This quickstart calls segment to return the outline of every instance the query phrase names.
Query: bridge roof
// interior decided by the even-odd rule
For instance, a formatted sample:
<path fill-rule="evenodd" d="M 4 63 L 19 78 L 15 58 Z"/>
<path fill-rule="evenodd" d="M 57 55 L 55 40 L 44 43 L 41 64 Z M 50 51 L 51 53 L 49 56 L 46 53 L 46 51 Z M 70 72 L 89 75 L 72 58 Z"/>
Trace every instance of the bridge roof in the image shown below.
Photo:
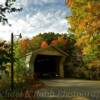
<path fill-rule="evenodd" d="M 33 51 L 32 54 L 34 55 L 35 54 L 48 55 L 62 56 L 68 56 L 68 54 L 62 50 L 56 47 L 52 46 L 48 46 L 47 48 L 41 48 Z"/>

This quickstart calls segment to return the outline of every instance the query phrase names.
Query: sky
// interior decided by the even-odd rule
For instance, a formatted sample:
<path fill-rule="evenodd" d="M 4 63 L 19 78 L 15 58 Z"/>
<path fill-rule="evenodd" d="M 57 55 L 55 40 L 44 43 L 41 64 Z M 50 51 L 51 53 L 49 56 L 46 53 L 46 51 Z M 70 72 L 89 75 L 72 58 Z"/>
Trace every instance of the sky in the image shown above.
<path fill-rule="evenodd" d="M 66 33 L 69 26 L 67 21 L 65 17 L 68 16 L 72 15 L 71 14 L 70 10 L 66 7 L 65 2 L 65 0 L 17 0 L 17 3 L 15 3 L 16 8 L 17 7 L 21 7 L 24 9 L 20 12 L 13 13 L 9 15 L 7 13 L 8 20 L 9 18 L 9 24 L 10 22 L 11 26 L 7 25 L 4 25 L 0 24 L 0 39 L 10 40 L 10 34 L 13 33 L 15 34 L 13 35 L 17 35 L 21 32 L 23 37 L 27 37 L 31 38 L 31 37 L 36 35 L 40 33 L 47 32 L 64 33 Z M 4 0 L 0 0 L 0 3 L 4 3 Z"/>

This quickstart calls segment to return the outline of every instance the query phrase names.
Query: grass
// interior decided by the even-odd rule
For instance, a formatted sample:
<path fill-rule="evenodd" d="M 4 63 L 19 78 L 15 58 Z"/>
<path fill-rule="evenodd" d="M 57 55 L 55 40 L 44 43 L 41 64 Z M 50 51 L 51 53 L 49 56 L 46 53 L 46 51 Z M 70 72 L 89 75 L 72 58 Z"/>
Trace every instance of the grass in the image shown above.
<path fill-rule="evenodd" d="M 34 100 L 34 94 L 35 90 L 37 90 L 41 88 L 45 88 L 46 86 L 44 83 L 38 80 L 27 80 L 23 82 L 14 83 L 14 87 L 13 91 L 10 87 L 10 84 L 8 83 L 9 84 L 5 83 L 2 82 L 1 84 L 0 91 L 0 100 L 19 100 L 20 98 L 20 100 L 24 99 L 22 100 L 29 98 L 31 100 L 31 99 Z"/>

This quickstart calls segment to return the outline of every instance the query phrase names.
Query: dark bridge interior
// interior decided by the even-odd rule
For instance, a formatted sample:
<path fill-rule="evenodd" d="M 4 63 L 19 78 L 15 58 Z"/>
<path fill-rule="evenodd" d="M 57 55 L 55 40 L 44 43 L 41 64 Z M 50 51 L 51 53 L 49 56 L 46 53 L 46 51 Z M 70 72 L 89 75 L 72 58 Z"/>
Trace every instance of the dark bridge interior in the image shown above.
<path fill-rule="evenodd" d="M 54 78 L 58 76 L 59 76 L 59 64 L 61 57 L 59 56 L 45 55 L 37 55 L 36 59 L 35 60 L 34 68 L 35 74 L 37 78 Z"/>

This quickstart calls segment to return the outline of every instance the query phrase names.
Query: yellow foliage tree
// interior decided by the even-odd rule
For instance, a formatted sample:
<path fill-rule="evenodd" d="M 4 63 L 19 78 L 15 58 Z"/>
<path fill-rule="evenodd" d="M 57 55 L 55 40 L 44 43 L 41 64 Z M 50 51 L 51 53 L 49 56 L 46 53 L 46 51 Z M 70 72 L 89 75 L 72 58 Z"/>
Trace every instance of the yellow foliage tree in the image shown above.
<path fill-rule="evenodd" d="M 67 18 L 67 19 L 70 24 L 71 28 L 71 30 L 74 34 L 75 32 L 76 40 L 76 45 L 80 48 L 81 48 L 82 53 L 85 57 L 90 56 L 89 58 L 92 58 L 88 61 L 89 63 L 87 64 L 93 64 L 93 61 L 99 61 L 97 65 L 99 65 L 100 68 L 100 10 L 99 12 L 100 6 L 100 0 L 65 0 L 67 1 L 67 5 L 71 10 L 72 14 L 73 15 Z M 96 62 L 95 65 L 96 67 Z"/>

